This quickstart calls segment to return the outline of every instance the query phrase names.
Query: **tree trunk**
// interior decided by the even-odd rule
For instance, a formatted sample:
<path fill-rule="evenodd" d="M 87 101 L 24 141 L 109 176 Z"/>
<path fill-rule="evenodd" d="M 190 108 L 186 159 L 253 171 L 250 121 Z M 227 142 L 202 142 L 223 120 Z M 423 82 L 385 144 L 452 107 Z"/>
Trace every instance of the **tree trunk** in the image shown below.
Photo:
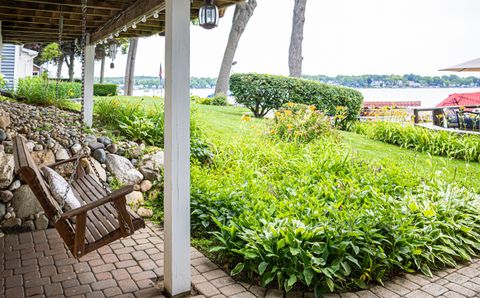
<path fill-rule="evenodd" d="M 69 81 L 72 82 L 74 81 L 74 67 L 75 53 L 70 53 L 68 56 L 69 61 L 66 60 L 67 58 L 67 56 L 65 60 L 67 62 L 68 69 Z"/>
<path fill-rule="evenodd" d="M 57 79 L 61 78 L 62 71 L 63 67 L 64 60 L 63 55 L 59 57 L 57 63 Z"/>
<path fill-rule="evenodd" d="M 217 81 L 215 91 L 215 95 L 226 95 L 229 87 L 229 78 L 235 54 L 241 37 L 257 5 L 256 0 L 250 0 L 247 2 L 243 2 L 236 5 L 230 33 Z"/>
<path fill-rule="evenodd" d="M 100 76 L 100 84 L 103 84 L 104 82 L 105 65 L 105 56 L 103 55 L 101 59 L 101 63 Z"/>
<path fill-rule="evenodd" d="M 294 8 L 292 30 L 290 46 L 289 53 L 289 66 L 290 76 L 295 77 L 302 77 L 302 64 L 303 60 L 302 53 L 303 33 L 304 29 L 306 4 L 307 0 L 295 0 L 295 4 Z"/>
<path fill-rule="evenodd" d="M 124 89 L 124 94 L 128 96 L 133 96 L 134 78 L 135 62 L 138 43 L 138 38 L 130 38 L 127 59 L 126 72 L 125 76 Z"/>

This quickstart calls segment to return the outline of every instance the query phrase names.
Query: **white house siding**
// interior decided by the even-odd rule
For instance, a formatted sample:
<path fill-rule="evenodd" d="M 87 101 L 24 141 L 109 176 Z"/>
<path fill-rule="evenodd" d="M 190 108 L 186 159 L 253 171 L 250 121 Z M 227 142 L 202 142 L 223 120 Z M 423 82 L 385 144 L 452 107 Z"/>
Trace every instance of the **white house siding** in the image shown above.
<path fill-rule="evenodd" d="M 1 72 L 4 78 L 7 82 L 7 88 L 12 89 L 14 88 L 15 81 L 16 75 L 15 63 L 16 57 L 19 52 L 18 46 L 11 44 L 3 44 L 1 64 Z"/>
<path fill-rule="evenodd" d="M 8 44 L 4 44 L 2 49 L 1 72 L 7 82 L 6 88 L 11 89 L 15 88 L 16 84 L 18 83 L 18 79 L 33 76 L 33 59 L 37 56 L 37 52 L 28 49 L 24 49 L 19 45 Z"/>

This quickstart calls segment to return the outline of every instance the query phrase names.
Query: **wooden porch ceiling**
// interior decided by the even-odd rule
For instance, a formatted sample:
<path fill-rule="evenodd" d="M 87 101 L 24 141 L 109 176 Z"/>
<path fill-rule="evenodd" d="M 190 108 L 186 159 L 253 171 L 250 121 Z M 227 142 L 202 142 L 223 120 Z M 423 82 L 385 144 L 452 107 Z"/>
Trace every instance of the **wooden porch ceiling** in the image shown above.
<path fill-rule="evenodd" d="M 82 17 L 80 0 L 0 0 L 0 19 L 2 23 L 2 34 L 4 43 L 18 43 L 23 44 L 35 42 L 52 42 L 58 40 L 58 30 L 60 16 L 63 12 L 64 19 L 63 40 L 74 40 L 81 37 L 81 27 Z M 91 34 L 91 42 L 97 42 L 117 33 L 119 38 L 140 37 L 149 36 L 164 32 L 165 24 L 165 0 L 87 0 L 87 32 Z M 192 18 L 197 18 L 200 6 L 205 2 L 202 0 L 194 0 L 192 4 Z M 223 9 L 242 0 L 216 0 L 215 2 L 219 8 Z M 150 17 L 144 22 L 139 21 L 145 15 L 150 16 L 158 10 L 158 18 Z M 130 26 L 135 22 L 137 24 L 135 29 Z M 122 31 L 125 26 L 129 27 L 127 31 Z"/>

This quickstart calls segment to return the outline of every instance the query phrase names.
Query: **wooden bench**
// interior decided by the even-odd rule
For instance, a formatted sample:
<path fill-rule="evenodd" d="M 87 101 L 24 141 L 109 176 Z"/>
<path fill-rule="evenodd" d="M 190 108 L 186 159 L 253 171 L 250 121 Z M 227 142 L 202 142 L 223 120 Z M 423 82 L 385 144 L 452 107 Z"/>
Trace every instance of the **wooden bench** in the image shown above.
<path fill-rule="evenodd" d="M 71 185 L 72 190 L 81 203 L 81 207 L 63 213 L 58 203 L 51 194 L 48 184 L 44 179 L 27 148 L 25 137 L 17 136 L 13 139 L 14 147 L 15 170 L 22 180 L 27 183 L 43 208 L 47 217 L 51 221 L 73 255 L 78 258 L 118 239 L 129 236 L 139 229 L 145 227 L 144 220 L 128 208 L 126 202 L 126 196 L 133 191 L 133 185 L 126 186 L 109 194 L 93 176 L 84 172 L 80 165 L 75 170 L 76 174 Z M 54 168 L 65 163 L 75 162 L 80 156 L 56 163 L 48 167 Z"/>

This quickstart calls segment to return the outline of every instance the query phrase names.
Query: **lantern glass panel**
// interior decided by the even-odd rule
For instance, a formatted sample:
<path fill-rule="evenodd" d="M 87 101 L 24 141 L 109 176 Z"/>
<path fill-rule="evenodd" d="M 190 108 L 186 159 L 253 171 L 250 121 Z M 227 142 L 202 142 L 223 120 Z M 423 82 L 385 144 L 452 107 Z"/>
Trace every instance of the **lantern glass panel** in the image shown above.
<path fill-rule="evenodd" d="M 207 29 L 211 29 L 217 27 L 218 23 L 218 9 L 215 5 L 211 4 L 206 4 L 200 8 L 199 16 L 199 20 L 200 26 Z"/>

